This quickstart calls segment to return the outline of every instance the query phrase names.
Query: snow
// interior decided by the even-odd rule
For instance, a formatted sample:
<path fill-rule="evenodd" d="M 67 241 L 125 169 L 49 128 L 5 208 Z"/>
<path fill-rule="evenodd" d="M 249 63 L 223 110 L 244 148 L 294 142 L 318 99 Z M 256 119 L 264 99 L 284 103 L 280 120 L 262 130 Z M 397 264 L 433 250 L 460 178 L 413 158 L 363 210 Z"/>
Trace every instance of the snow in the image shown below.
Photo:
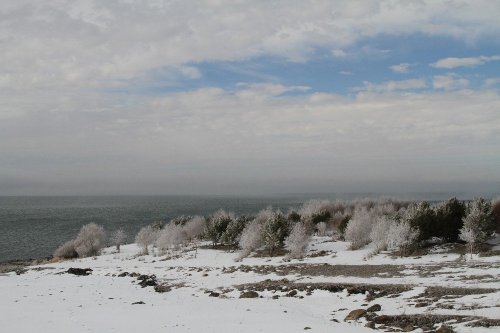
<path fill-rule="evenodd" d="M 354 322 L 343 322 L 344 317 L 352 310 L 376 303 L 382 306 L 381 314 L 445 314 L 482 316 L 493 319 L 500 319 L 500 273 L 499 256 L 465 258 L 436 247 L 430 254 L 418 257 L 394 257 L 390 252 L 371 256 L 373 248 L 369 246 L 355 251 L 348 250 L 348 242 L 332 242 L 329 237 L 314 237 L 308 248 L 308 254 L 328 250 L 328 255 L 287 261 L 282 257 L 250 257 L 236 263 L 238 253 L 206 248 L 173 253 L 173 258 L 151 255 L 139 256 L 140 248 L 133 244 L 123 245 L 120 254 L 108 247 L 100 257 L 65 261 L 30 267 L 26 273 L 17 276 L 14 272 L 0 275 L 0 312 L 2 316 L 2 332 L 167 332 L 303 332 L 307 326 L 311 332 L 374 332 L 365 326 L 366 318 Z M 285 297 L 286 291 L 259 290 L 260 299 L 240 299 L 236 285 L 287 278 L 290 282 L 325 283 L 395 284 L 410 286 L 409 290 L 393 297 L 380 297 L 368 303 L 364 294 L 348 294 L 346 290 L 336 293 L 317 289 L 308 294 L 300 290 L 295 297 Z M 286 274 L 275 272 L 261 273 L 239 270 L 225 272 L 228 267 L 269 265 L 274 267 L 300 264 L 359 265 L 361 269 L 377 265 L 398 265 L 402 267 L 396 274 L 383 273 L 372 276 L 361 274 L 354 276 L 306 276 L 295 273 Z M 416 299 L 430 286 L 438 286 L 462 288 L 494 288 L 496 292 L 466 295 L 459 295 L 455 298 L 444 298 L 422 307 L 415 307 Z M 170 292 L 158 293 L 151 287 L 142 288 L 135 277 L 117 277 L 122 272 L 156 275 L 159 282 L 174 286 Z M 453 327 L 458 332 L 495 332 L 500 328 L 475 328 L 459 324 Z M 93 268 L 90 276 L 77 276 L 64 273 L 69 267 Z M 221 292 L 221 297 L 210 297 L 208 291 Z M 448 308 L 440 307 L 438 303 L 449 304 Z M 146 304 L 131 304 L 141 301 Z"/>

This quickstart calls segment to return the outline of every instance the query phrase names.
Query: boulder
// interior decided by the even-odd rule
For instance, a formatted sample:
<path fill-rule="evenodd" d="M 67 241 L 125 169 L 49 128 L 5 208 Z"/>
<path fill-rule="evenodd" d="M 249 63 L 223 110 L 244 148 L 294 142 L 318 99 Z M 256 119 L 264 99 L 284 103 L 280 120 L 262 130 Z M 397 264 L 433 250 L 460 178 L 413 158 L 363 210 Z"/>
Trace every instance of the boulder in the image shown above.
<path fill-rule="evenodd" d="M 93 269 L 87 268 L 84 269 L 80 268 L 69 268 L 67 271 L 68 274 L 72 274 L 80 276 L 86 276 L 91 274 L 92 270 Z"/>
<path fill-rule="evenodd" d="M 391 317 L 386 315 L 381 315 L 374 318 L 373 317 L 373 322 L 376 324 L 385 324 L 391 320 Z"/>
<path fill-rule="evenodd" d="M 375 329 L 375 323 L 372 321 L 370 321 L 366 323 L 365 326 L 365 327 L 373 329 Z"/>
<path fill-rule="evenodd" d="M 362 317 L 366 314 L 366 310 L 362 309 L 355 309 L 357 310 L 353 310 L 345 317 L 344 321 L 352 320 L 356 320 Z"/>

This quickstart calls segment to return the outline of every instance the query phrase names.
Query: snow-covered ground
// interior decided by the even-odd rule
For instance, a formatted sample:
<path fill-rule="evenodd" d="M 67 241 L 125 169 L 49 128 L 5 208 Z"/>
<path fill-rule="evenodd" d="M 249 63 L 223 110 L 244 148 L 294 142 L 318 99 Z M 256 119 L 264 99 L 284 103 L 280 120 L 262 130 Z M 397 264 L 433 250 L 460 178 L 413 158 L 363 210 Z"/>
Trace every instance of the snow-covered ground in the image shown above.
<path fill-rule="evenodd" d="M 250 257 L 236 263 L 238 253 L 206 248 L 173 253 L 173 258 L 152 255 L 138 256 L 139 250 L 134 244 L 123 246 L 121 253 L 115 253 L 114 248 L 106 248 L 102 256 L 27 267 L 28 271 L 17 276 L 15 272 L 0 275 L 0 311 L 2 332 L 285 332 L 311 331 L 316 332 L 369 332 L 374 330 L 366 327 L 367 318 L 344 322 L 346 315 L 353 309 L 364 309 L 373 304 L 381 304 L 381 309 L 375 315 L 442 315 L 483 317 L 500 321 L 500 256 L 466 258 L 439 246 L 424 256 L 399 258 L 387 253 L 371 256 L 371 248 L 349 251 L 345 242 L 333 242 L 327 237 L 315 237 L 308 249 L 308 254 L 322 253 L 299 260 L 285 261 L 283 257 Z M 388 293 L 373 296 L 368 293 L 350 292 L 348 287 L 335 291 L 320 286 L 339 284 L 378 285 L 396 288 Z M 155 275 L 158 283 L 170 287 L 171 291 L 160 293 L 152 287 L 141 287 L 136 276 L 118 276 L 122 272 Z M 471 327 L 464 323 L 449 322 L 456 332 L 500 332 L 500 327 Z M 80 276 L 64 273 L 70 268 L 92 268 L 92 275 Z M 256 298 L 240 298 L 241 291 L 255 289 L 260 295 Z M 263 284 L 268 283 L 279 287 L 264 289 Z M 293 288 L 298 292 L 291 297 L 286 296 Z M 423 331 L 415 326 L 415 332 Z"/>

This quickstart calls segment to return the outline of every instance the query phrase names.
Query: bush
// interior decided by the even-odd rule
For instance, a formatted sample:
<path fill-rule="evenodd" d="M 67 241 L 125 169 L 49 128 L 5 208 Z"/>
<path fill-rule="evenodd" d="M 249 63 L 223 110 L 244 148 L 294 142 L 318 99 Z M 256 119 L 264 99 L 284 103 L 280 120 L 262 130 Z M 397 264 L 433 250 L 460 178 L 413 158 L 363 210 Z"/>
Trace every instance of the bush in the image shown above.
<path fill-rule="evenodd" d="M 325 236 L 326 234 L 327 228 L 327 224 L 324 222 L 319 222 L 316 226 L 317 232 L 319 237 L 320 236 Z"/>
<path fill-rule="evenodd" d="M 104 249 L 105 243 L 106 235 L 103 227 L 94 223 L 89 223 L 91 224 L 84 225 L 81 229 L 75 240 L 75 249 L 79 257 L 84 257 L 100 255 L 99 254 L 103 247 Z"/>
<path fill-rule="evenodd" d="M 142 249 L 144 254 L 148 254 L 149 253 L 148 248 L 150 245 L 154 244 L 158 236 L 159 230 L 150 225 L 149 225 L 140 229 L 138 233 L 135 238 L 135 243 L 139 245 Z"/>
<path fill-rule="evenodd" d="M 387 246 L 389 250 L 398 250 L 401 257 L 409 254 L 410 249 L 414 246 L 416 241 L 418 240 L 419 232 L 417 228 L 412 227 L 408 221 L 403 221 L 401 222 L 395 221 L 391 223 L 388 231 L 387 240 Z"/>
<path fill-rule="evenodd" d="M 331 218 L 331 214 L 328 210 L 324 209 L 319 212 L 315 213 L 311 216 L 311 221 L 315 224 L 322 222 L 326 222 L 327 221 Z"/>
<path fill-rule="evenodd" d="M 287 219 L 291 222 L 299 222 L 301 219 L 301 215 L 294 211 L 292 211 L 288 214 Z"/>
<path fill-rule="evenodd" d="M 294 225 L 289 235 L 284 242 L 285 247 L 289 252 L 286 257 L 298 259 L 301 258 L 305 255 L 306 248 L 310 238 L 310 234 L 307 233 L 307 229 L 303 222 L 298 222 L 294 224 Z"/>
<path fill-rule="evenodd" d="M 370 234 L 372 227 L 373 222 L 373 218 L 370 212 L 365 208 L 355 210 L 353 217 L 346 226 L 345 233 L 345 239 L 351 243 L 351 249 L 354 250 L 358 249 L 364 246 L 370 242 Z"/>
<path fill-rule="evenodd" d="M 459 237 L 460 230 L 463 224 L 463 219 L 465 215 L 465 204 L 456 198 L 452 198 L 447 201 L 439 204 L 435 209 L 435 227 L 434 236 L 438 237 L 442 237 L 445 241 L 450 242 L 456 242 Z"/>
<path fill-rule="evenodd" d="M 208 222 L 205 232 L 206 236 L 212 241 L 214 246 L 221 241 L 224 234 L 228 226 L 234 218 L 234 216 L 232 213 L 228 213 L 223 210 L 218 210 Z"/>
<path fill-rule="evenodd" d="M 75 248 L 75 243 L 74 239 L 66 242 L 55 250 L 53 257 L 60 258 L 68 259 L 77 258 L 78 254 Z"/>
<path fill-rule="evenodd" d="M 110 240 L 112 245 L 115 246 L 117 251 L 120 252 L 120 246 L 123 245 L 127 238 L 127 236 L 123 229 L 116 229 L 111 235 Z"/>
<path fill-rule="evenodd" d="M 340 235 L 342 239 L 345 239 L 345 231 L 349 222 L 351 218 L 351 214 L 350 216 L 349 214 L 344 216 L 339 220 L 337 228 Z"/>
<path fill-rule="evenodd" d="M 289 233 L 289 227 L 288 222 L 285 216 L 280 212 L 274 212 L 264 223 L 261 229 L 262 242 L 265 249 L 269 251 L 269 255 L 273 255 L 275 250 L 279 248 L 283 247 L 283 243 L 285 239 Z"/>

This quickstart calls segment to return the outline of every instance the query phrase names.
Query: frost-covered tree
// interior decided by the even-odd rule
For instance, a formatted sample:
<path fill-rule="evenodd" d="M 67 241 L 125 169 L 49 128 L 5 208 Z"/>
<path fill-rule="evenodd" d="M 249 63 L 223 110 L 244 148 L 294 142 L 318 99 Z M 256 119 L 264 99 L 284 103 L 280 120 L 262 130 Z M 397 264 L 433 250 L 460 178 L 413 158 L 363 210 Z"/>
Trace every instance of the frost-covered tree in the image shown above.
<path fill-rule="evenodd" d="M 110 237 L 110 241 L 113 246 L 115 246 L 117 251 L 120 252 L 120 246 L 123 245 L 127 238 L 127 235 L 124 230 L 120 228 L 120 229 L 115 230 L 111 235 Z"/>
<path fill-rule="evenodd" d="M 149 252 L 148 248 L 149 246 L 154 244 L 158 236 L 159 230 L 156 229 L 149 225 L 140 229 L 138 233 L 135 238 L 135 243 L 139 245 L 142 249 L 144 254 L 148 254 Z"/>
<path fill-rule="evenodd" d="M 303 222 L 298 222 L 294 224 L 290 233 L 284 242 L 285 248 L 288 252 L 287 257 L 297 259 L 302 258 L 305 254 L 306 248 L 309 242 L 311 235 L 307 232 L 307 228 Z"/>
<path fill-rule="evenodd" d="M 82 227 L 75 240 L 75 249 L 79 257 L 84 257 L 100 255 L 99 254 L 103 247 L 104 248 L 106 239 L 106 235 L 103 227 L 94 223 L 90 223 Z"/>
<path fill-rule="evenodd" d="M 467 243 L 467 245 L 471 258 L 474 251 L 474 247 L 477 241 L 478 236 L 477 231 L 472 228 L 468 226 L 464 226 L 460 231 L 459 238 Z"/>
<path fill-rule="evenodd" d="M 370 239 L 373 245 L 375 245 L 375 253 L 378 253 L 383 250 L 387 249 L 388 238 L 388 234 L 392 221 L 386 216 L 379 216 L 376 220 L 375 224 L 374 224 L 370 233 Z"/>
<path fill-rule="evenodd" d="M 344 234 L 345 240 L 350 242 L 352 244 L 350 246 L 352 250 L 358 249 L 364 246 L 370 242 L 370 234 L 372 227 L 374 218 L 370 212 L 365 207 L 360 209 L 356 209 L 352 217 L 348 223 Z"/>
<path fill-rule="evenodd" d="M 408 221 L 392 222 L 388 231 L 387 240 L 387 246 L 389 250 L 398 250 L 401 257 L 407 255 L 412 246 L 414 245 L 418 238 L 419 234 L 419 229 L 412 227 Z"/>
<path fill-rule="evenodd" d="M 169 248 L 178 249 L 180 246 L 187 238 L 186 232 L 181 224 L 169 223 L 160 231 L 155 243 L 156 246 L 161 253 L 165 253 Z"/>
<path fill-rule="evenodd" d="M 246 226 L 250 219 L 245 216 L 241 216 L 231 220 L 227 226 L 227 227 L 221 238 L 222 242 L 227 245 L 237 245 L 241 234 Z"/>
<path fill-rule="evenodd" d="M 278 211 L 272 214 L 263 224 L 261 230 L 261 235 L 264 248 L 268 251 L 271 256 L 273 255 L 275 250 L 282 247 L 285 239 L 289 233 L 289 228 L 288 221 L 282 213 Z"/>
<path fill-rule="evenodd" d="M 183 226 L 193 218 L 190 216 L 182 215 L 177 217 L 176 217 L 171 220 L 170 223 L 172 224 L 179 225 Z"/>
<path fill-rule="evenodd" d="M 206 220 L 204 217 L 200 216 L 194 216 L 184 225 L 184 229 L 186 233 L 188 240 L 194 240 L 202 237 L 205 231 L 206 224 Z"/>
<path fill-rule="evenodd" d="M 218 210 L 212 217 L 208 222 L 206 228 L 205 233 L 208 238 L 212 241 L 214 246 L 221 242 L 221 239 L 228 226 L 234 218 L 234 214 L 225 212 L 224 210 Z"/>
<path fill-rule="evenodd" d="M 494 231 L 494 223 L 491 203 L 481 198 L 475 199 L 467 205 L 466 215 L 463 220 L 463 226 L 460 230 L 460 234 L 459 235 L 460 239 L 468 243 L 471 254 L 476 244 L 485 242 L 491 237 Z"/>
<path fill-rule="evenodd" d="M 498 233 L 500 233 L 500 197 L 495 197 L 497 198 L 493 199 L 491 203 L 492 204 L 493 220 L 494 218 L 495 231 Z"/>
<path fill-rule="evenodd" d="M 241 234 L 239 241 L 239 247 L 242 249 L 238 257 L 238 261 L 246 257 L 253 251 L 257 249 L 262 246 L 261 229 L 262 225 L 259 221 L 254 219 L 253 221 L 247 224 Z"/>
<path fill-rule="evenodd" d="M 237 259 L 238 261 L 248 256 L 253 251 L 263 246 L 262 239 L 262 227 L 265 221 L 273 216 L 274 213 L 271 207 L 266 208 L 266 209 L 259 211 L 255 218 L 250 222 L 246 225 L 240 236 L 238 244 L 241 250 L 241 251 Z"/>
<path fill-rule="evenodd" d="M 326 234 L 327 228 L 327 224 L 324 222 L 320 222 L 316 225 L 317 233 L 318 231 L 318 236 L 325 236 Z"/>
<path fill-rule="evenodd" d="M 419 230 L 419 240 L 423 241 L 428 239 L 436 235 L 435 213 L 427 202 L 421 202 L 417 203 L 414 203 L 408 206 L 406 210 L 403 213 L 402 219 L 410 224 L 410 226 L 414 228 Z"/>

